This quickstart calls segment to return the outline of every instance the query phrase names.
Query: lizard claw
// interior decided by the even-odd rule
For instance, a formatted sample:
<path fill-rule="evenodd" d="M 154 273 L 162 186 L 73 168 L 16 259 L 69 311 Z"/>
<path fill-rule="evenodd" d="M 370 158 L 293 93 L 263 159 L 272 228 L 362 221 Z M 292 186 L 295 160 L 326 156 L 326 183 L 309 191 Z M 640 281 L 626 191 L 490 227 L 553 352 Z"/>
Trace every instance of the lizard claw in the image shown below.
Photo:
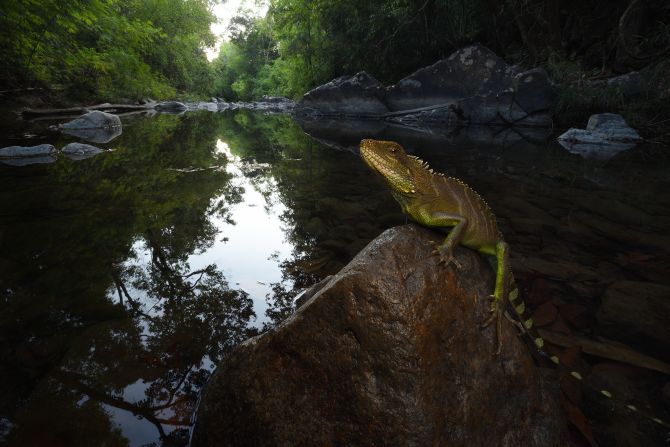
<path fill-rule="evenodd" d="M 500 354 L 502 349 L 502 336 L 501 338 L 502 319 L 500 318 L 501 310 L 499 303 L 495 296 L 491 295 L 488 299 L 491 301 L 490 308 L 490 313 L 488 317 L 480 326 L 481 329 L 485 328 L 489 326 L 494 322 L 496 323 L 496 344 L 497 342 L 496 350 L 493 355 L 496 356 Z"/>
<path fill-rule="evenodd" d="M 446 267 L 453 263 L 456 267 L 460 269 L 461 265 L 454 257 L 451 249 L 447 248 L 441 245 L 433 250 L 432 255 L 438 255 L 441 259 L 437 262 L 442 264 Z"/>

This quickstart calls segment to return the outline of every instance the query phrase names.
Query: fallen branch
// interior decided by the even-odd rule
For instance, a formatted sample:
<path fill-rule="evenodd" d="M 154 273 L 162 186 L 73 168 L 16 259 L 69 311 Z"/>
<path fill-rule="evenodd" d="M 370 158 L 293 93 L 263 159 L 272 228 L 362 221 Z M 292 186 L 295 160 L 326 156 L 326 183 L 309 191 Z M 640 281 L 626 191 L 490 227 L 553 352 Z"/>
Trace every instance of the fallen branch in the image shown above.
<path fill-rule="evenodd" d="M 592 339 L 575 335 L 570 335 L 538 329 L 539 334 L 547 341 L 558 346 L 565 347 L 580 346 L 583 352 L 599 357 L 630 364 L 639 367 L 661 372 L 666 374 L 670 374 L 670 365 L 666 363 L 643 354 L 623 344 L 609 340 L 603 339 Z"/>

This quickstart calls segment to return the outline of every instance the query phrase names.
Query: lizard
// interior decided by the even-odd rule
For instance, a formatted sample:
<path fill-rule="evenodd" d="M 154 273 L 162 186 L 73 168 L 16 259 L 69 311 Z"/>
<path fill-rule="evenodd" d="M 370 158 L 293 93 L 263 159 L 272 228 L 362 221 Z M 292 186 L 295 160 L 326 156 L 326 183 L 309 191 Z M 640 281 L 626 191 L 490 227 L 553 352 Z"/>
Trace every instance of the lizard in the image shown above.
<path fill-rule="evenodd" d="M 497 346 L 493 355 L 499 355 L 502 349 L 501 324 L 506 299 L 510 303 L 520 322 L 524 332 L 528 334 L 539 351 L 557 365 L 561 366 L 560 358 L 544 351 L 545 341 L 534 327 L 534 323 L 519 293 L 510 266 L 510 250 L 499 229 L 496 218 L 491 209 L 481 196 L 461 180 L 434 171 L 418 157 L 407 154 L 401 145 L 395 142 L 365 139 L 360 142 L 360 154 L 365 163 L 383 178 L 395 199 L 409 218 L 422 226 L 439 229 L 447 232 L 446 238 L 433 252 L 439 256 L 439 262 L 446 265 L 456 262 L 453 256 L 454 249 L 459 245 L 475 250 L 496 260 L 495 286 L 490 299 L 490 313 L 482 328 L 495 323 Z M 645 414 L 629 403 L 626 407 L 669 429 L 670 424 L 658 418 Z M 568 368 L 569 374 L 578 381 L 583 381 L 582 374 Z M 598 392 L 610 400 L 615 399 L 610 391 L 603 389 Z"/>

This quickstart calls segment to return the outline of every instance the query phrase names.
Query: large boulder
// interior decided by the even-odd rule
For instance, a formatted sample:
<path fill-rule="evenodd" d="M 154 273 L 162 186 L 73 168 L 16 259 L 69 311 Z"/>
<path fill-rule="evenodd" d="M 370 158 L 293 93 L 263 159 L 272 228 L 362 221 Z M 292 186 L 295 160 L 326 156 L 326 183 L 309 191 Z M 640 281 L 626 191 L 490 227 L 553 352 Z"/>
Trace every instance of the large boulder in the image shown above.
<path fill-rule="evenodd" d="M 512 87 L 512 78 L 516 71 L 486 47 L 479 45 L 472 45 L 455 52 L 445 59 L 441 60 L 430 66 L 418 70 L 387 89 L 385 100 L 388 107 L 393 111 L 400 111 L 441 104 L 455 104 L 458 100 L 476 95 L 486 95 L 505 90 Z"/>
<path fill-rule="evenodd" d="M 276 328 L 239 346 L 217 369 L 206 388 L 199 408 L 193 446 L 319 446 L 323 445 L 410 446 L 570 446 L 564 418 L 556 402 L 554 389 L 546 385 L 528 350 L 510 323 L 503 321 L 503 352 L 497 357 L 492 355 L 495 345 L 493 328 L 482 330 L 478 327 L 486 317 L 494 274 L 484 259 L 474 252 L 460 248 L 456 251 L 457 268 L 440 266 L 432 252 L 440 235 L 416 226 L 403 226 L 386 231 L 358 254 L 346 267 L 310 295 L 293 316 Z"/>
<path fill-rule="evenodd" d="M 321 115 L 332 116 L 337 114 L 352 117 L 376 117 L 409 126 L 434 125 L 453 127 L 469 124 L 475 124 L 536 127 L 552 127 L 551 107 L 555 98 L 555 89 L 546 72 L 538 68 L 522 72 L 516 66 L 511 66 L 483 45 L 473 45 L 457 51 L 447 58 L 419 70 L 386 89 L 367 73 L 362 72 L 352 77 L 346 76 L 338 78 L 307 93 L 298 104 L 296 110 L 299 114 L 317 116 Z"/>
<path fill-rule="evenodd" d="M 320 115 L 331 116 L 336 115 L 377 116 L 387 113 L 389 109 L 383 104 L 384 88 L 382 84 L 366 72 L 362 71 L 352 76 L 344 76 L 337 78 L 306 93 L 296 106 L 297 114 L 310 114 L 315 112 Z"/>
<path fill-rule="evenodd" d="M 587 158 L 608 159 L 619 153 L 634 147 L 642 139 L 636 130 L 629 126 L 621 115 L 610 113 L 593 114 L 589 119 L 586 129 L 571 128 L 558 137 L 559 143 L 569 151 Z"/>

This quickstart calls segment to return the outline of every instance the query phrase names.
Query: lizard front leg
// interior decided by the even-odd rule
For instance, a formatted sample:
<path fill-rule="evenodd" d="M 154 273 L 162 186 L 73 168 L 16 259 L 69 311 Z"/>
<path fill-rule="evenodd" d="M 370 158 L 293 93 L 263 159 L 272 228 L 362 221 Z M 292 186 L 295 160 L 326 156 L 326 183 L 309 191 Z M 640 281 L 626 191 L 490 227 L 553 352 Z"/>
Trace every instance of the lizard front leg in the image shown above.
<path fill-rule="evenodd" d="M 452 262 L 455 262 L 453 255 L 453 251 L 460 243 L 469 220 L 463 216 L 442 212 L 434 212 L 429 215 L 427 219 L 421 222 L 431 227 L 450 229 L 448 235 L 444 240 L 442 244 L 435 249 L 434 253 L 438 254 L 440 258 L 440 262 L 447 266 Z"/>

